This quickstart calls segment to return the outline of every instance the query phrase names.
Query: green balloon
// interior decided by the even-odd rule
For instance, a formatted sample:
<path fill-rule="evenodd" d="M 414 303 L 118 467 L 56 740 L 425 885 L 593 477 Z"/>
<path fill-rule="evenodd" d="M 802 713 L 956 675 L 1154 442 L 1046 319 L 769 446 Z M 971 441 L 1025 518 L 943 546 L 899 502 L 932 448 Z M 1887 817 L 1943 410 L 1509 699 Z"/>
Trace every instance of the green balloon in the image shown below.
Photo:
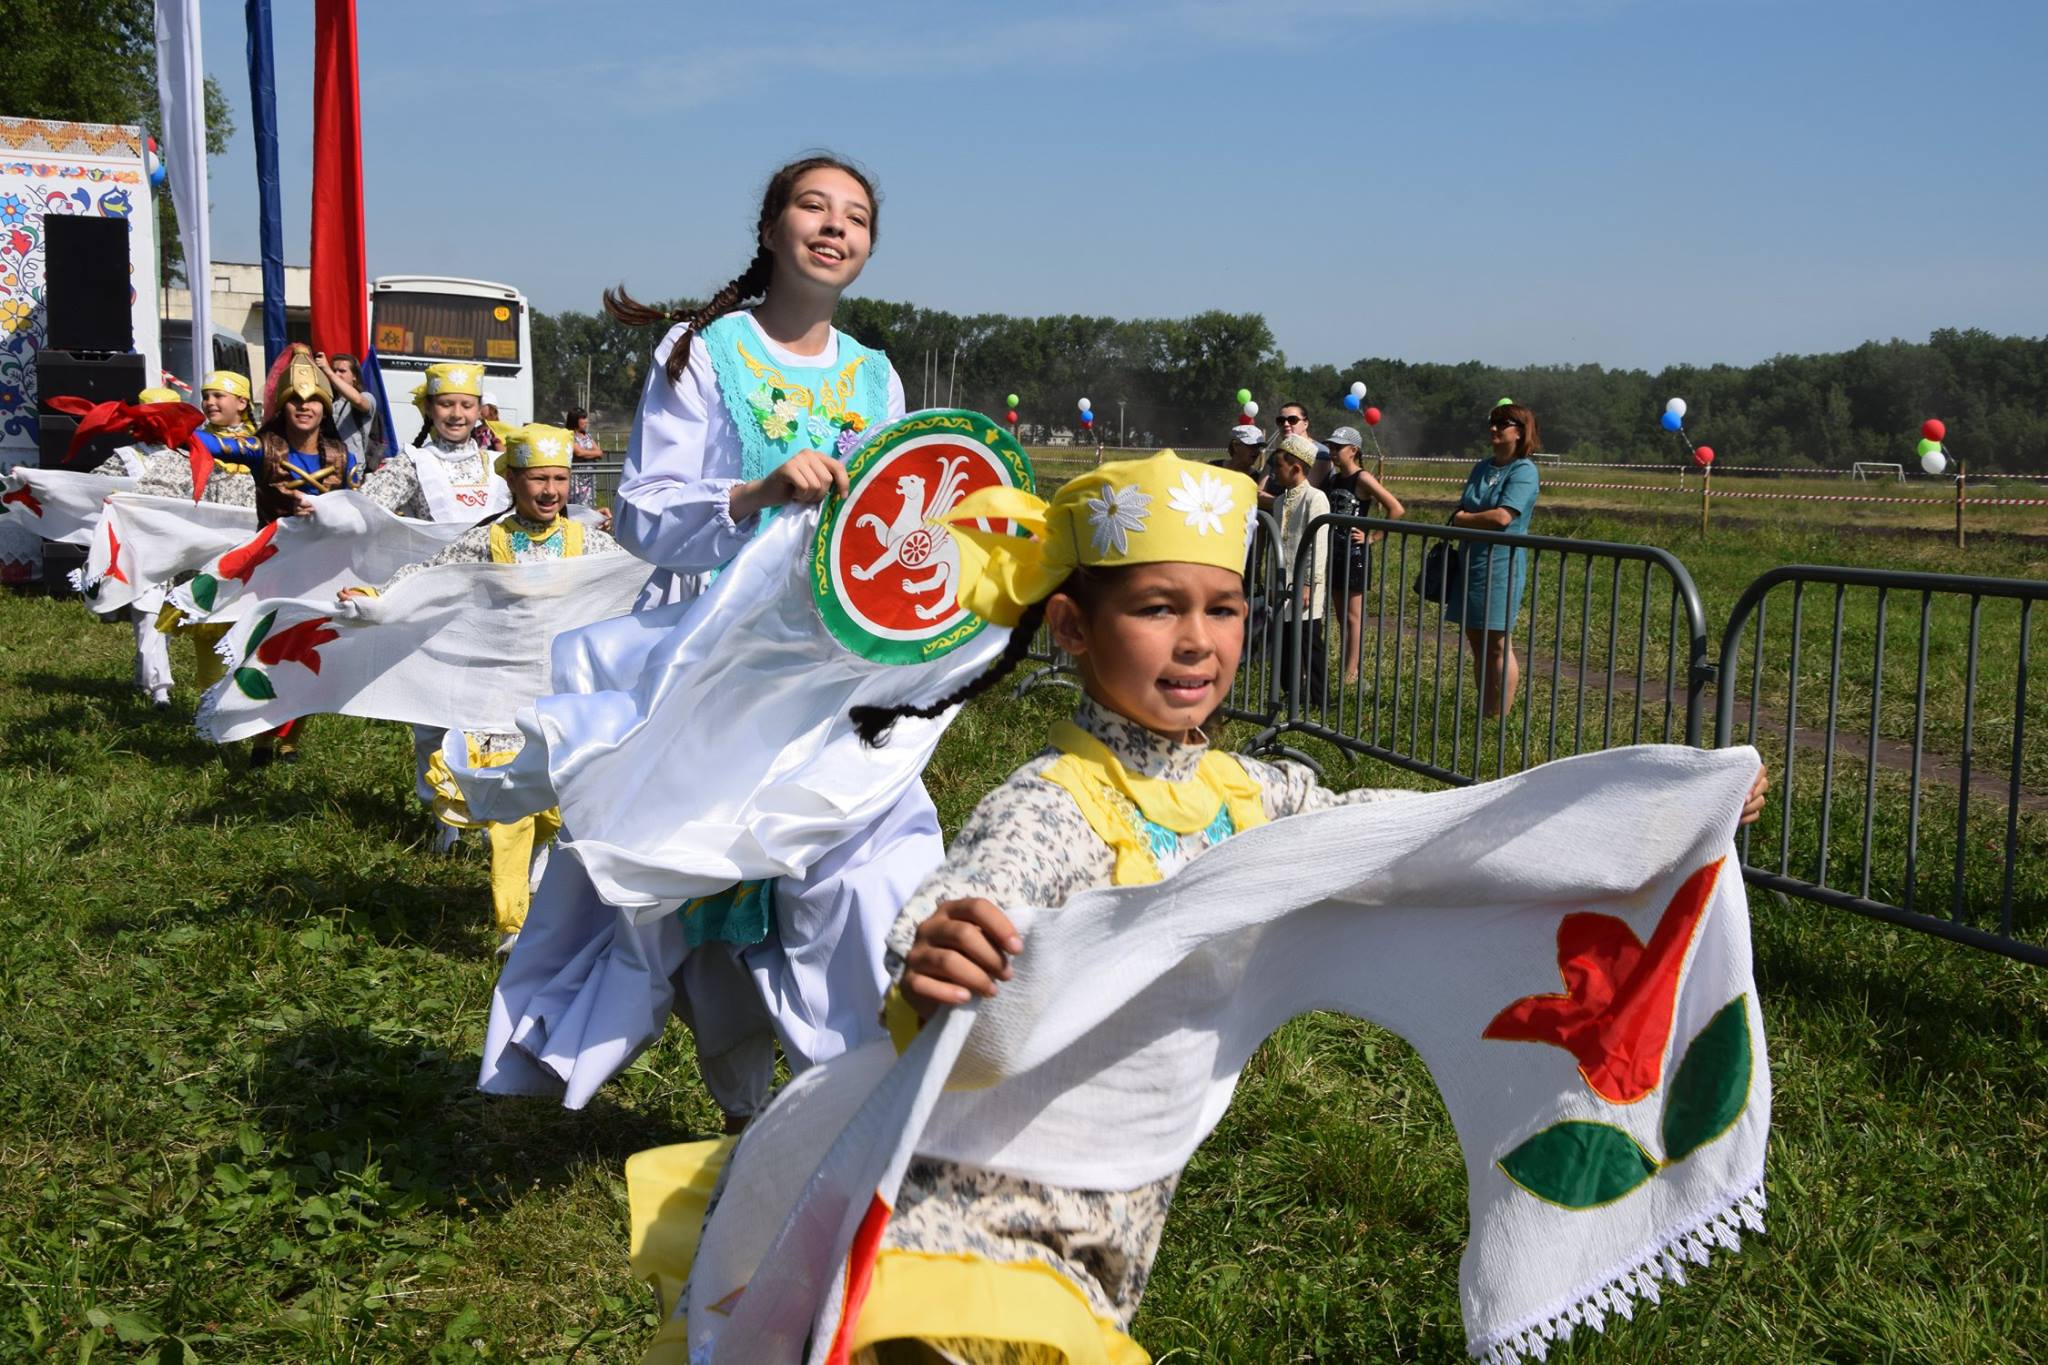
<path fill-rule="evenodd" d="M 1508 406 L 1513 405 L 1514 400 L 1508 397 L 1503 397 L 1496 402 L 1495 407 Z"/>
<path fill-rule="evenodd" d="M 1929 454 L 1939 452 L 1942 448 L 1940 442 L 1924 438 L 1918 442 L 1917 454 L 1923 458 Z"/>
<path fill-rule="evenodd" d="M 1247 388 L 1241 388 L 1237 391 L 1236 400 L 1240 405 L 1250 402 L 1252 397 L 1251 391 Z"/>
<path fill-rule="evenodd" d="M 1019 404 L 1019 396 L 1014 393 L 1006 395 L 1006 406 L 1014 410 Z"/>

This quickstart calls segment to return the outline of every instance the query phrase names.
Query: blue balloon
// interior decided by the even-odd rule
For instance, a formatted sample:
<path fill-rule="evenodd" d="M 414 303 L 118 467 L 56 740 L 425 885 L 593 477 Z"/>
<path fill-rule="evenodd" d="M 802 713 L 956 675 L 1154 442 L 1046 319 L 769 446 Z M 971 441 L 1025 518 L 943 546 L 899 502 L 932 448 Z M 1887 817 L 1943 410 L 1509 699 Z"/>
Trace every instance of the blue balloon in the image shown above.
<path fill-rule="evenodd" d="M 1362 400 L 1357 395 L 1348 393 L 1344 396 L 1343 403 L 1348 410 L 1355 411 L 1360 410 Z"/>
<path fill-rule="evenodd" d="M 1668 410 L 1662 414 L 1661 423 L 1665 430 L 1675 432 L 1681 430 L 1683 419 L 1678 413 Z"/>
<path fill-rule="evenodd" d="M 1085 426 L 1093 425 L 1094 417 L 1093 410 L 1080 413 L 1080 421 Z"/>

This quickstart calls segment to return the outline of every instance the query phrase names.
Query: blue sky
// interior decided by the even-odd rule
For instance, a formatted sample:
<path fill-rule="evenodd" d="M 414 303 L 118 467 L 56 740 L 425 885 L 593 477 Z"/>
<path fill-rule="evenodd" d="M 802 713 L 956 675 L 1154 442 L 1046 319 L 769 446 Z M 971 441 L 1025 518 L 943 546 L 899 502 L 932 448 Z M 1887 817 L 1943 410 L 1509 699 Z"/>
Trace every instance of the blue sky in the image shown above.
<path fill-rule="evenodd" d="M 1367 354 L 1450 362 L 1737 363 L 1956 326 L 2032 335 L 2048 332 L 2048 169 L 2039 62 L 2048 49 L 2048 4 L 1879 0 L 1154 0 L 1120 5 L 893 0 L 824 8 L 599 0 L 358 0 L 371 272 L 462 274 L 517 284 L 543 309 L 594 309 L 602 286 L 622 279 L 643 297 L 709 293 L 745 264 L 761 182 L 785 158 L 823 144 L 869 165 L 882 183 L 881 241 L 859 291 L 947 310 L 1176 316 L 1211 308 L 1263 311 L 1291 361 L 1342 363 Z M 254 261 L 257 233 L 240 0 L 203 0 L 206 60 L 235 105 L 236 135 L 211 168 L 215 256 Z M 310 3 L 276 5 L 287 260 L 305 261 L 310 187 Z"/>

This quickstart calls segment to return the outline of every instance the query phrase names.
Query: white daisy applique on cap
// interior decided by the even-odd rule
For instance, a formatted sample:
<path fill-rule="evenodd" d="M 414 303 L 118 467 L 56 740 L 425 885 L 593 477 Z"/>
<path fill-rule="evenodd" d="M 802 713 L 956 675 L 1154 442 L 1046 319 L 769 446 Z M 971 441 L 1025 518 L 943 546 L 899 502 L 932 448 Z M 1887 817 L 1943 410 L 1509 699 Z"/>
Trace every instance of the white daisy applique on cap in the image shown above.
<path fill-rule="evenodd" d="M 1223 518 L 1234 510 L 1234 500 L 1227 485 L 1206 471 L 1198 477 L 1192 473 L 1183 473 L 1181 486 L 1170 493 L 1170 507 L 1185 514 L 1186 524 L 1200 535 L 1223 531 Z"/>
<path fill-rule="evenodd" d="M 1121 488 L 1106 484 L 1099 494 L 1086 500 L 1095 554 L 1106 555 L 1113 549 L 1118 556 L 1128 554 L 1128 533 L 1144 531 L 1150 512 L 1151 495 L 1133 486 Z"/>

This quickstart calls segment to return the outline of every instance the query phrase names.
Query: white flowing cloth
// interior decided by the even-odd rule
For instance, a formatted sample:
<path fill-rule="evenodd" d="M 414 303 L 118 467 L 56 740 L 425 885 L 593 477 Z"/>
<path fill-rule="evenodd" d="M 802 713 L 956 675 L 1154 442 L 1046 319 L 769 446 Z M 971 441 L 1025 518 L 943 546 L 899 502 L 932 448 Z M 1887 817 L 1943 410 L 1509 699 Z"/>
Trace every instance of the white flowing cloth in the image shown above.
<path fill-rule="evenodd" d="M 405 579 L 384 596 L 338 604 L 333 596 L 262 600 L 251 605 L 218 645 L 229 674 L 204 696 L 194 722 L 202 735 L 222 744 L 272 729 L 308 714 L 342 714 L 448 728 L 510 730 L 515 712 L 547 689 L 549 649 L 556 635 L 627 611 L 647 578 L 647 567 L 626 555 L 601 555 L 525 564 L 460 563 L 435 566 Z"/>
<path fill-rule="evenodd" d="M 345 587 L 380 587 L 400 568 L 432 557 L 472 528 L 470 524 L 430 522 L 396 516 L 357 491 L 337 491 L 313 498 L 310 516 L 283 518 L 202 565 L 195 577 L 171 590 L 168 599 L 192 620 L 219 623 L 243 620 L 255 604 L 271 599 L 302 598 L 331 601 Z"/>
<path fill-rule="evenodd" d="M 89 545 L 108 497 L 131 490 L 138 481 L 136 477 L 110 476 L 67 470 L 53 470 L 19 464 L 0 476 L 0 512 L 16 518 L 40 539 L 74 545 Z"/>
<path fill-rule="evenodd" d="M 1658 745 L 1569 758 L 1493 784 L 1294 817 L 1232 837 L 1163 883 L 1085 893 L 1055 911 L 1008 907 L 1027 944 L 996 999 L 940 1013 L 899 1058 L 880 1042 L 799 1075 L 746 1131 L 698 1248 L 685 1304 L 692 1362 L 822 1362 L 842 1341 L 850 1285 L 857 1304 L 871 1253 L 913 1152 L 1068 1188 L 1129 1189 L 1179 1170 L 1226 1110 L 1240 1069 L 1263 1039 L 1294 1015 L 1322 1008 L 1377 1022 L 1414 1044 L 1440 1088 L 1466 1158 L 1471 1233 L 1459 1276 L 1470 1353 L 1494 1362 L 1515 1360 L 1634 1306 L 1761 1223 L 1770 1083 L 1752 969 L 1746 898 L 1731 838 L 1758 759 L 1750 748 L 1713 752 Z"/>
<path fill-rule="evenodd" d="M 549 1094 L 578 1109 L 661 1034 L 673 1004 L 688 1014 L 714 1095 L 729 1112 L 748 1113 L 765 1099 L 776 1042 L 797 1071 L 878 1035 L 884 934 L 903 902 L 944 853 L 936 815 L 918 779 L 952 715 L 899 721 L 889 746 L 866 749 L 846 716 L 853 704 L 930 703 L 987 667 L 1008 636 L 994 628 L 929 664 L 876 664 L 848 651 L 827 632 L 810 591 L 810 551 L 816 508 L 788 511 L 747 544 L 700 598 L 605 623 L 556 641 L 553 694 L 518 717 L 525 745 L 510 766 L 475 770 L 452 742 L 441 751 L 476 818 L 504 820 L 559 805 L 564 826 L 533 905 L 495 991 L 478 1085 L 489 1093 Z M 677 912 L 686 901 L 773 877 L 774 932 L 736 953 L 717 940 L 689 949 Z"/>
<path fill-rule="evenodd" d="M 176 581 L 251 538 L 258 528 L 255 509 L 122 491 L 106 499 L 103 512 L 91 535 L 86 564 L 72 573 L 72 582 L 95 613 L 112 614 L 140 600 L 158 600 Z"/>
<path fill-rule="evenodd" d="M 591 687 L 543 697 L 518 718 L 525 745 L 512 765 L 478 770 L 452 740 L 442 753 L 477 818 L 505 821 L 558 805 L 564 826 L 557 846 L 584 865 L 600 899 L 649 923 L 742 881 L 800 875 L 851 835 L 885 816 L 914 787 L 952 716 L 900 720 L 884 748 L 863 747 L 846 715 L 855 704 L 931 703 L 987 667 L 1008 636 L 995 627 L 932 662 L 908 666 L 871 662 L 844 648 L 825 629 L 811 594 L 809 543 L 816 533 L 816 508 L 784 514 L 754 539 L 696 602 L 622 620 L 559 641 L 556 683 Z"/>

